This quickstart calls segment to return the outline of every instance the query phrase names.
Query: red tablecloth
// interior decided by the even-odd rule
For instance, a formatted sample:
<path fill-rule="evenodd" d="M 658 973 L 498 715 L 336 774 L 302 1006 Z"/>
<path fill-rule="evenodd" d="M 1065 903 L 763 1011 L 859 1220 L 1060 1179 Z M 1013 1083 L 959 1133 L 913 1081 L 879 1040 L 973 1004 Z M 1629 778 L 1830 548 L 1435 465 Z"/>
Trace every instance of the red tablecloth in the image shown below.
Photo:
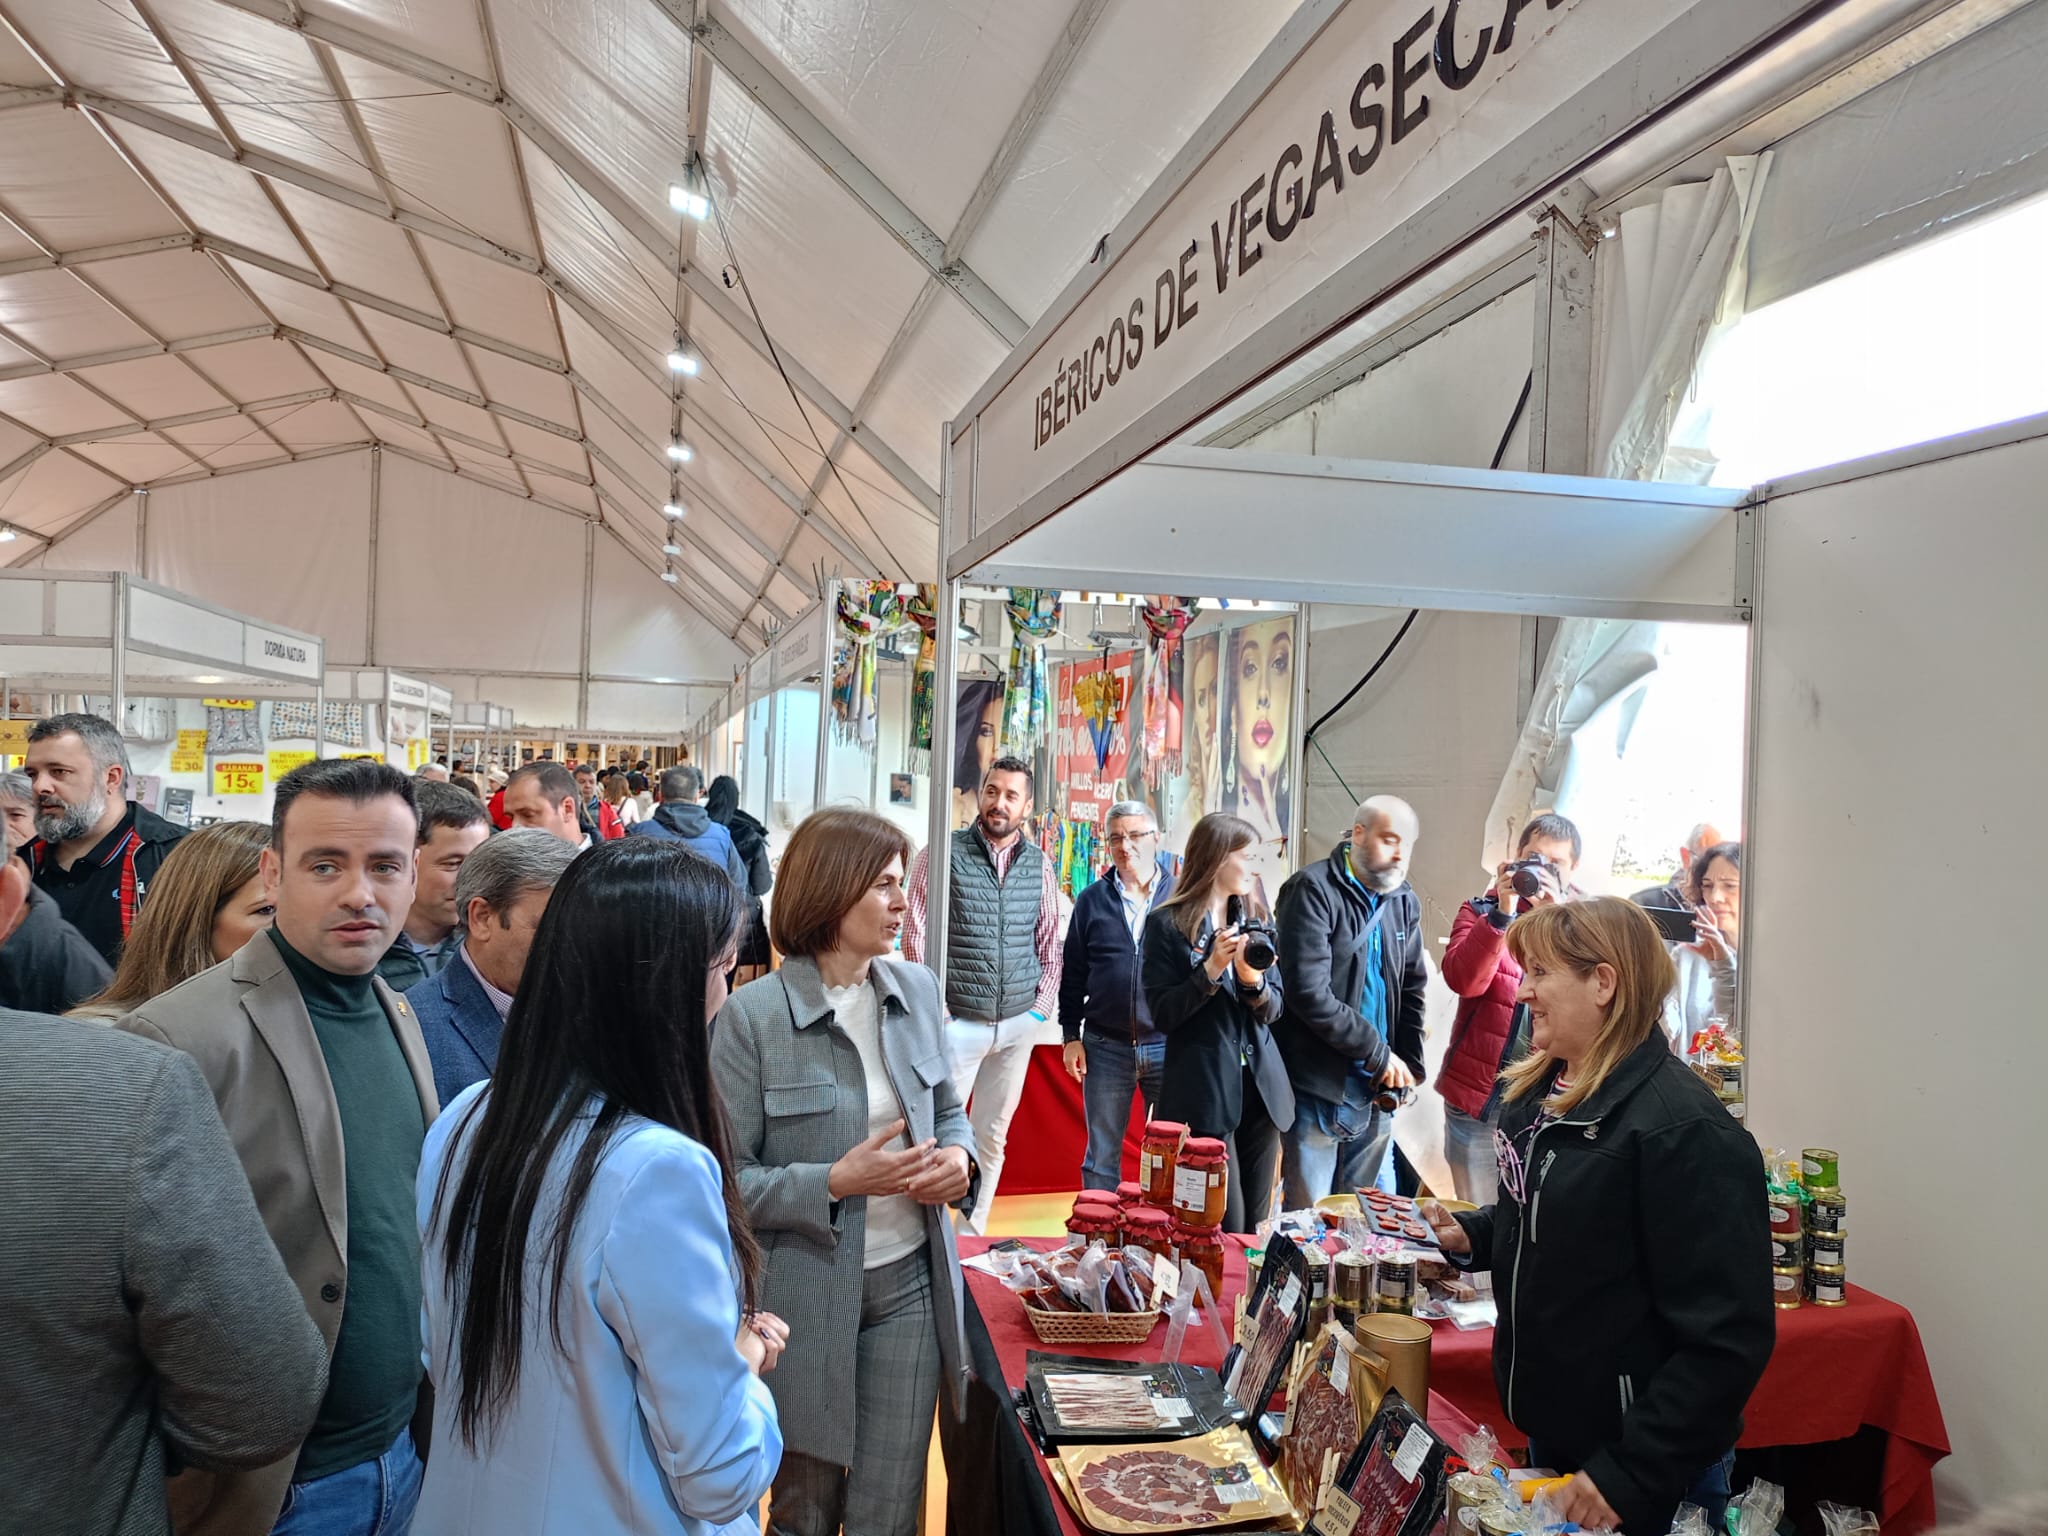
<path fill-rule="evenodd" d="M 1870 1424 L 1886 1433 L 1881 1516 L 1888 1535 L 1908 1536 L 1935 1524 L 1931 1469 L 1951 1448 L 1915 1321 L 1903 1307 L 1851 1285 L 1849 1305 L 1838 1308 L 1805 1307 L 1777 1313 L 1778 1337 L 1772 1360 L 1745 1411 L 1744 1447 L 1807 1445 L 1844 1439 Z M 1527 1440 L 1507 1422 L 1492 1378 L 1492 1329 L 1460 1332 L 1447 1323 L 1437 1323 L 1431 1358 L 1432 1385 L 1468 1416 L 1493 1427 L 1506 1448 L 1522 1448 Z"/>
<path fill-rule="evenodd" d="M 1163 1325 L 1146 1345 L 1043 1344 L 1039 1341 L 1016 1298 L 991 1276 L 970 1268 L 965 1273 L 971 1303 L 980 1314 L 1002 1370 L 1004 1389 L 1016 1387 L 1024 1380 L 1026 1351 L 1037 1349 L 1109 1359 L 1156 1359 L 1164 1339 Z M 1477 1425 L 1447 1397 L 1432 1390 L 1427 1416 L 1433 1429 L 1454 1444 Z M 1187 1363 L 1220 1369 L 1222 1358 L 1212 1333 L 1205 1327 L 1191 1326 L 1186 1336 L 1182 1357 Z M 1222 1305 L 1228 1310 L 1233 1298 L 1244 1290 L 1247 1281 L 1242 1242 L 1227 1243 Z M 1039 1469 L 1064 1533 L 1086 1536 L 1040 1462 Z M 958 1243 L 963 1258 L 978 1254 L 1000 1239 L 962 1237 Z M 1057 1246 L 1057 1239 L 1025 1239 L 1031 1246 L 1043 1250 Z"/>

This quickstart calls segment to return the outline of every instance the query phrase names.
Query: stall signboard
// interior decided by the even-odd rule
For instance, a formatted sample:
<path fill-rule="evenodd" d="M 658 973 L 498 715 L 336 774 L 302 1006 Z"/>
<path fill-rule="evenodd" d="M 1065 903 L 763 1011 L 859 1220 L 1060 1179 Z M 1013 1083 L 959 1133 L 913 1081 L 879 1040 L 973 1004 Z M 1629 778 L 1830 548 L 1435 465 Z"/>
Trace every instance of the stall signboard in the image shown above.
<path fill-rule="evenodd" d="M 244 623 L 244 665 L 269 673 L 281 673 L 298 678 L 315 679 L 322 675 L 323 655 L 320 643 L 292 633 L 268 629 L 253 623 Z"/>
<path fill-rule="evenodd" d="M 1137 718 L 1135 707 L 1141 679 L 1136 651 L 1123 651 L 1098 660 L 1068 664 L 1057 668 L 1055 690 L 1054 774 L 1064 796 L 1063 814 L 1071 821 L 1088 823 L 1102 831 L 1108 807 L 1126 796 L 1125 781 L 1131 767 L 1130 723 Z M 1105 720 L 1091 720 L 1076 691 L 1087 692 L 1082 680 L 1105 673 L 1123 683 L 1124 706 Z"/>
<path fill-rule="evenodd" d="M 25 756 L 28 734 L 34 722 L 27 720 L 0 720 L 0 753 L 12 757 Z"/>
<path fill-rule="evenodd" d="M 206 748 L 208 733 L 204 728 L 179 729 L 170 757 L 169 772 L 183 774 L 204 774 L 206 770 Z"/>
<path fill-rule="evenodd" d="M 968 538 L 985 543 L 1009 539 L 1129 465 L 1564 178 L 1588 158 L 1814 8 L 1813 0 L 1472 0 L 1401 4 L 1309 0 L 1112 237 L 1108 249 L 961 413 L 950 450 Z M 979 551 L 970 545 L 953 573 L 970 568 Z"/>
<path fill-rule="evenodd" d="M 245 761 L 223 760 L 213 765 L 213 793 L 218 796 L 239 795 L 257 795 L 263 793 L 265 786 L 265 764 L 260 761 Z"/>
<path fill-rule="evenodd" d="M 298 767 L 314 759 L 315 753 L 309 749 L 272 749 L 267 753 L 269 774 L 273 780 L 279 780 Z"/>
<path fill-rule="evenodd" d="M 386 761 L 385 754 L 380 752 L 355 752 L 338 754 L 343 760 L 368 760 L 382 763 Z"/>
<path fill-rule="evenodd" d="M 407 742 L 407 770 L 416 772 L 428 763 L 431 751 L 431 744 L 426 740 L 414 739 Z"/>
<path fill-rule="evenodd" d="M 205 707 L 241 711 L 255 710 L 255 701 L 250 699 L 207 698 L 202 701 Z"/>

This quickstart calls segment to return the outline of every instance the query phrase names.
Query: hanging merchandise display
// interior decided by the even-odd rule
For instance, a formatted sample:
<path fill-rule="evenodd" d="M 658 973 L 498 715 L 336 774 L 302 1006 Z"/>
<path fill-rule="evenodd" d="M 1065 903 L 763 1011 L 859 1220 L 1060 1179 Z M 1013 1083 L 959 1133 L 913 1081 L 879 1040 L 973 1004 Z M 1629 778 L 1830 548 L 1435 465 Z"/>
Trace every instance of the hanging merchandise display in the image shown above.
<path fill-rule="evenodd" d="M 938 591 L 935 583 L 920 583 L 904 606 L 904 616 L 917 626 L 921 638 L 913 670 L 911 694 L 911 716 L 906 767 L 912 774 L 929 773 L 935 711 L 937 667 Z"/>
<path fill-rule="evenodd" d="M 209 753 L 252 752 L 260 754 L 262 745 L 257 706 L 255 701 L 207 700 L 205 704 L 207 720 L 207 749 Z"/>
<path fill-rule="evenodd" d="M 1002 716 L 1001 744 L 1008 751 L 1028 750 L 1046 728 L 1050 711 L 1050 694 L 1045 645 L 1057 631 L 1062 617 L 1061 593 L 1056 589 L 1010 587 L 1004 607 L 1013 638 Z"/>
<path fill-rule="evenodd" d="M 1074 694 L 1094 750 L 1098 773 L 1107 768 L 1115 727 L 1124 720 L 1127 697 L 1127 677 L 1121 673 L 1111 671 L 1109 651 L 1106 646 L 1098 669 L 1078 677 L 1074 684 Z"/>
<path fill-rule="evenodd" d="M 1196 598 L 1153 594 L 1140 606 L 1140 616 L 1151 638 L 1148 650 L 1145 681 L 1144 728 L 1141 753 L 1146 781 L 1156 789 L 1164 778 L 1179 776 L 1182 770 L 1182 701 L 1184 696 L 1181 639 L 1200 609 Z"/>
<path fill-rule="evenodd" d="M 323 739 L 331 746 L 357 748 L 364 746 L 365 717 L 364 705 L 358 702 L 327 702 L 321 714 L 313 700 L 283 700 L 272 704 L 268 734 L 270 740 L 314 740 L 316 713 L 323 725 Z"/>
<path fill-rule="evenodd" d="M 901 622 L 904 608 L 893 582 L 877 581 L 841 581 L 836 601 L 836 620 L 847 646 L 834 669 L 832 703 L 836 739 L 873 751 L 879 710 L 875 647 L 877 636 Z"/>

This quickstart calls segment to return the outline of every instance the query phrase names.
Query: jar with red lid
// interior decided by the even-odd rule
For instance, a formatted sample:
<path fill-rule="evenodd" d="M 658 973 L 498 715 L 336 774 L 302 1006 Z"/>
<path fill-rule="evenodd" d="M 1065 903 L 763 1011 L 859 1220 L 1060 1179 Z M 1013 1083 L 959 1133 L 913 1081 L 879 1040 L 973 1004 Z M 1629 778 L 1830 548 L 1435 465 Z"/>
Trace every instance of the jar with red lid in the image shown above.
<path fill-rule="evenodd" d="M 1127 1208 L 1146 1203 L 1146 1190 L 1144 1185 L 1137 1181 L 1124 1181 L 1116 1187 L 1115 1193 L 1120 1204 Z"/>
<path fill-rule="evenodd" d="M 1097 1203 L 1077 1202 L 1066 1222 L 1069 1247 L 1086 1247 L 1097 1239 L 1112 1247 L 1121 1246 L 1123 1241 L 1123 1218 L 1116 1209 Z"/>
<path fill-rule="evenodd" d="M 1128 1212 L 1124 1216 L 1123 1245 L 1127 1254 L 1135 1248 L 1152 1257 L 1165 1256 L 1172 1262 L 1178 1262 L 1172 1239 L 1172 1223 L 1167 1212 L 1142 1205 Z"/>
<path fill-rule="evenodd" d="M 1207 1279 L 1212 1299 L 1221 1297 L 1223 1281 L 1225 1250 L 1220 1228 L 1215 1226 L 1196 1226 L 1183 1223 L 1174 1225 L 1172 1236 L 1176 1250 L 1182 1262 L 1194 1265 Z"/>
<path fill-rule="evenodd" d="M 1226 1214 L 1228 1186 L 1228 1156 L 1226 1144 L 1219 1138 L 1191 1138 L 1181 1148 L 1173 1176 L 1172 1208 L 1177 1220 L 1191 1227 L 1219 1227 Z"/>
<path fill-rule="evenodd" d="M 1187 1138 L 1187 1126 L 1177 1122 L 1153 1121 L 1147 1123 L 1141 1143 L 1140 1178 L 1146 1203 L 1164 1211 L 1171 1207 L 1176 1163 L 1182 1144 Z"/>

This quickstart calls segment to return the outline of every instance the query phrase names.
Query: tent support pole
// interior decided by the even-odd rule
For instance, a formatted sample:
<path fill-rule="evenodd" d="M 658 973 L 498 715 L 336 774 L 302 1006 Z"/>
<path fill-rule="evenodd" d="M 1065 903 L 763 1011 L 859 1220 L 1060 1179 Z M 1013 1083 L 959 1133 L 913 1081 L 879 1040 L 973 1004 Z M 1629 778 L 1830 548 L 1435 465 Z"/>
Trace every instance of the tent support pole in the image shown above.
<path fill-rule="evenodd" d="M 370 467 L 366 625 L 364 657 L 366 666 L 375 666 L 376 660 L 378 573 L 378 551 L 381 515 L 381 447 L 373 446 L 370 451 Z"/>
<path fill-rule="evenodd" d="M 1537 473 L 1583 475 L 1592 474 L 1592 386 L 1594 343 L 1595 258 L 1583 235 L 1584 208 L 1591 197 L 1583 182 L 1575 182 L 1558 196 L 1568 207 L 1551 202 L 1538 222 L 1531 384 L 1528 412 L 1528 468 Z M 1532 615 L 1521 620 L 1517 720 L 1527 719 L 1546 652 L 1556 629 L 1556 620 Z"/>
<path fill-rule="evenodd" d="M 124 727 L 127 686 L 126 673 L 129 609 L 129 576 L 117 573 L 114 577 L 114 599 L 111 633 L 111 662 L 112 686 L 110 715 L 117 730 Z M 124 784 L 124 790 L 132 787 Z"/>
<path fill-rule="evenodd" d="M 822 631 L 821 660 L 819 686 L 819 718 L 812 803 L 814 811 L 824 806 L 827 786 L 827 770 L 831 736 L 833 674 L 834 668 L 834 620 L 839 585 L 836 579 L 827 583 L 820 605 L 819 621 Z"/>
<path fill-rule="evenodd" d="M 1305 863 L 1309 771 L 1307 737 L 1309 698 L 1308 682 L 1312 661 L 1312 605 L 1303 602 L 1297 609 L 1295 650 L 1298 658 L 1292 672 L 1291 737 L 1289 748 L 1293 761 L 1293 793 L 1287 830 L 1289 859 L 1293 869 L 1300 870 Z"/>
<path fill-rule="evenodd" d="M 957 638 L 959 604 L 958 585 L 950 574 L 950 557 L 958 540 L 952 450 L 953 424 L 949 421 L 941 430 L 941 506 L 937 593 L 936 670 L 934 692 L 928 821 L 928 868 L 924 962 L 939 978 L 943 997 L 948 929 L 952 782 L 959 668 Z"/>
<path fill-rule="evenodd" d="M 584 540 L 584 566 L 579 657 L 579 674 L 576 724 L 579 731 L 587 730 L 589 725 L 589 700 L 591 665 L 591 631 L 593 611 L 595 542 L 595 522 L 586 522 Z"/>

